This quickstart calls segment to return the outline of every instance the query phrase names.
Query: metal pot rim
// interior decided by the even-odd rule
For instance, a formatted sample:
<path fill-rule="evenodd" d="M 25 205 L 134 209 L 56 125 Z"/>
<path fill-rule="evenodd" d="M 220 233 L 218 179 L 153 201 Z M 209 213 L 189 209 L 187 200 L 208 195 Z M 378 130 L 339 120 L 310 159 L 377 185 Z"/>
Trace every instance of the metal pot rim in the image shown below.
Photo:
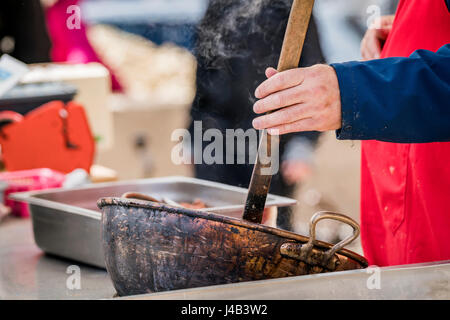
<path fill-rule="evenodd" d="M 290 240 L 301 241 L 299 242 L 306 243 L 309 241 L 309 237 L 304 236 L 288 231 L 259 224 L 254 223 L 240 219 L 215 213 L 176 207 L 164 204 L 153 202 L 134 199 L 129 199 L 113 197 L 100 198 L 97 203 L 98 207 L 101 209 L 106 206 L 117 206 L 132 207 L 165 211 L 169 213 L 180 214 L 196 218 L 210 220 L 246 228 L 252 230 L 256 230 L 261 232 L 268 233 Z M 362 256 L 348 249 L 341 249 L 338 253 L 354 260 L 360 263 L 364 267 L 368 267 L 368 261 Z M 334 245 L 321 241 L 316 241 L 317 246 L 323 249 L 331 249 Z"/>

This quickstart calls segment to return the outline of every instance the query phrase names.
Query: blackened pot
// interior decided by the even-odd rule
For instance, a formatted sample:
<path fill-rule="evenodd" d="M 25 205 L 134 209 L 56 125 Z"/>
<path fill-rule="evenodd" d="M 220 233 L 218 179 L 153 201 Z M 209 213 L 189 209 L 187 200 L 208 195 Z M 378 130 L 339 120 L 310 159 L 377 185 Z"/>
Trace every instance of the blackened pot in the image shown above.
<path fill-rule="evenodd" d="M 118 294 L 122 296 L 232 283 L 364 268 L 367 267 L 367 261 L 361 256 L 342 247 L 355 239 L 359 234 L 359 226 L 351 219 L 342 215 L 324 212 L 316 214 L 311 221 L 311 238 L 306 237 L 279 229 L 269 227 L 226 216 L 164 205 L 159 203 L 139 200 L 119 198 L 104 198 L 99 200 L 98 205 L 102 212 L 102 234 L 106 266 Z M 318 221 L 324 219 L 334 219 L 348 223 L 355 229 L 354 235 L 335 246 L 315 240 L 315 227 Z"/>

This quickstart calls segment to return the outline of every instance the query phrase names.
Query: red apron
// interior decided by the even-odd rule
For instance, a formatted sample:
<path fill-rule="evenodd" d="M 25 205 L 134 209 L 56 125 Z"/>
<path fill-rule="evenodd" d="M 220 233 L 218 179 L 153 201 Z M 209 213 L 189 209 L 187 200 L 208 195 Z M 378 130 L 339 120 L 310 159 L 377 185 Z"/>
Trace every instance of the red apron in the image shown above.
<path fill-rule="evenodd" d="M 389 143 L 376 141 L 362 142 L 361 211 L 362 243 L 365 255 L 371 264 L 382 266 L 417 263 L 450 259 L 450 143 L 404 144 Z M 383 50 L 382 57 L 406 57 L 419 48 L 436 51 L 442 46 L 450 42 L 450 16 L 444 0 L 401 0 L 397 12 L 393 28 Z"/>

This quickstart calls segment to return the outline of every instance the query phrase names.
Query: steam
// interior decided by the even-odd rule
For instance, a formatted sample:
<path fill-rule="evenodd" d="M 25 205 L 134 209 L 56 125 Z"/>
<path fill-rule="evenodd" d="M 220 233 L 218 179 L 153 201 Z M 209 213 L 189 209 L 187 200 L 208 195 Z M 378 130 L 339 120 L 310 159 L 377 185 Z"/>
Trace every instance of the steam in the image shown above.
<path fill-rule="evenodd" d="M 270 66 L 276 67 L 278 62 L 288 18 L 293 0 L 210 0 L 208 8 L 203 19 L 197 27 L 197 37 L 194 52 L 198 62 L 197 93 L 193 104 L 192 113 L 193 119 L 208 119 L 208 127 L 219 127 L 227 121 L 234 127 L 251 128 L 251 119 L 255 116 L 251 106 L 255 103 L 254 91 L 259 84 L 266 79 L 264 73 L 266 68 Z M 217 105 L 222 107 L 215 109 L 211 104 Z M 217 126 L 221 118 L 225 121 Z"/>
<path fill-rule="evenodd" d="M 235 57 L 239 57 L 244 58 L 252 54 L 252 48 L 258 45 L 269 46 L 273 46 L 280 41 L 273 38 L 280 35 L 280 28 L 286 28 L 286 20 L 275 21 L 277 16 L 284 16 L 288 15 L 292 4 L 292 0 L 210 0 L 209 6 L 204 18 L 198 27 L 197 34 L 198 35 L 197 44 L 195 52 L 196 56 L 201 58 L 208 65 L 215 67 L 224 60 Z M 279 54 L 279 48 L 272 47 L 266 52 L 273 52 L 271 56 L 254 57 L 253 61 L 266 66 L 270 62 L 276 61 Z M 252 44 L 252 40 L 260 42 Z"/>

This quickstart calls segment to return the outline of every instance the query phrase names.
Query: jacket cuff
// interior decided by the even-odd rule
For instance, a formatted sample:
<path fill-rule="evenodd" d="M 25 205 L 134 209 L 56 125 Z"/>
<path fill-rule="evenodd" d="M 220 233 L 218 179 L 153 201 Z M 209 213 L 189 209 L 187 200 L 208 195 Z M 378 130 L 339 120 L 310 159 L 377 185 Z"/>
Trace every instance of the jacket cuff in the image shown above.
<path fill-rule="evenodd" d="M 358 103 L 358 99 L 355 74 L 353 66 L 359 62 L 347 62 L 345 63 L 341 63 L 331 64 L 337 75 L 340 90 L 341 102 L 342 122 L 341 129 L 336 130 L 336 137 L 340 140 L 356 140 L 360 139 L 361 133 L 358 129 L 355 119 L 357 115 L 356 111 Z"/>

